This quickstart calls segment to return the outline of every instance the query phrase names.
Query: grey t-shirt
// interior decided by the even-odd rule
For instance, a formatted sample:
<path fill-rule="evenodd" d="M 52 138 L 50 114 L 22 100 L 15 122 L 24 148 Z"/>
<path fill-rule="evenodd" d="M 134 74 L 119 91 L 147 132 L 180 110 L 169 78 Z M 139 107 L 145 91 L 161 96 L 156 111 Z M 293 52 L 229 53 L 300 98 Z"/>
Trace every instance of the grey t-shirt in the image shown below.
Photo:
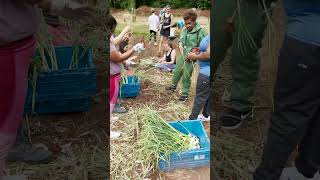
<path fill-rule="evenodd" d="M 110 58 L 110 75 L 113 75 L 121 73 L 122 67 L 121 63 L 119 63 L 113 62 Z M 111 37 L 110 40 L 110 54 L 113 51 L 118 51 L 115 45 L 112 43 L 113 37 Z"/>
<path fill-rule="evenodd" d="M 28 37 L 35 33 L 38 27 L 39 19 L 39 9 L 31 4 L 23 3 L 18 3 L 22 1 L 15 2 L 15 0 L 1 0 L 0 5 L 0 45 L 5 45 L 9 43 L 23 39 Z"/>

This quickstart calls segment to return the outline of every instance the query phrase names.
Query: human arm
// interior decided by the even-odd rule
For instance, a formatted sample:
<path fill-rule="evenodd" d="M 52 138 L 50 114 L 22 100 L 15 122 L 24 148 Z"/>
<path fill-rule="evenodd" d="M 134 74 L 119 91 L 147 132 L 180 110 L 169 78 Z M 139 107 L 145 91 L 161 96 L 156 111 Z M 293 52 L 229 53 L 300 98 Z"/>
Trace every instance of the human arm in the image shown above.
<path fill-rule="evenodd" d="M 127 51 L 128 52 L 122 53 L 120 52 L 114 48 L 113 47 L 110 51 L 110 60 L 117 63 L 121 63 L 128 59 L 131 56 L 136 52 L 140 52 L 145 49 L 143 43 L 139 43 L 137 44 L 132 48 Z"/>
<path fill-rule="evenodd" d="M 186 40 L 187 33 L 185 29 L 183 29 L 180 34 L 179 42 L 179 46 L 180 54 L 183 54 L 184 50 L 183 52 L 184 49 L 184 45 Z"/>
<path fill-rule="evenodd" d="M 131 56 L 131 57 L 124 61 L 124 62 L 126 66 L 135 65 L 136 63 L 132 61 L 134 60 L 138 57 L 136 56 Z"/>
<path fill-rule="evenodd" d="M 177 25 L 177 23 L 174 23 L 167 26 L 164 26 L 165 30 L 167 28 L 170 28 Z"/>
<path fill-rule="evenodd" d="M 161 59 L 160 58 L 160 63 L 166 63 L 165 58 L 166 60 L 166 55 L 165 53 Z"/>
<path fill-rule="evenodd" d="M 185 45 L 181 42 L 179 42 L 179 46 L 180 54 L 183 54 L 184 53 L 184 49 L 183 45 Z"/>
<path fill-rule="evenodd" d="M 158 24 L 158 29 L 161 30 L 163 22 L 162 17 L 159 17 L 159 24 L 158 22 L 159 26 Z"/>
<path fill-rule="evenodd" d="M 137 56 L 132 56 L 127 59 L 129 61 L 131 61 L 137 59 Z"/>
<path fill-rule="evenodd" d="M 71 0 L 19 0 L 24 2 L 25 3 L 37 6 L 43 10 L 45 10 L 67 18 L 73 18 L 78 20 L 93 21 L 94 21 L 94 9 L 84 4 L 79 3 Z"/>
<path fill-rule="evenodd" d="M 116 45 L 120 44 L 120 43 L 123 39 L 126 34 L 131 30 L 130 26 L 129 25 L 125 27 L 117 37 L 113 38 L 113 39 L 112 43 Z"/>
<path fill-rule="evenodd" d="M 133 55 L 135 51 L 132 49 L 128 50 L 127 52 L 123 53 L 123 54 L 116 50 L 111 51 L 110 54 L 110 60 L 117 63 L 121 63 L 128 59 L 129 57 Z"/>
<path fill-rule="evenodd" d="M 199 60 L 206 60 L 210 59 L 210 44 L 209 44 L 205 52 L 204 52 L 197 54 L 193 52 L 190 52 L 187 56 L 187 58 L 194 61 Z"/>

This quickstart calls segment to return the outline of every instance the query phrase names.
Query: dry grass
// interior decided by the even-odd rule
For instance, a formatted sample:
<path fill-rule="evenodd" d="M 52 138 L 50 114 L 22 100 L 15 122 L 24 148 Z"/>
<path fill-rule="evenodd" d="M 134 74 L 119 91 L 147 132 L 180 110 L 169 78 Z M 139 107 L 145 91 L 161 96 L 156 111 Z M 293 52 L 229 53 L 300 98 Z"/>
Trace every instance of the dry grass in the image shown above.
<path fill-rule="evenodd" d="M 177 93 L 172 93 L 165 91 L 164 87 L 170 83 L 172 74 L 165 72 L 161 72 L 151 65 L 157 61 L 153 58 L 143 58 L 138 60 L 140 63 L 135 70 L 135 74 L 141 78 L 142 82 L 142 88 L 141 93 L 136 99 L 121 100 L 123 105 L 131 108 L 129 112 L 123 115 L 119 114 L 120 120 L 117 122 L 112 124 L 111 129 L 123 132 L 123 137 L 111 142 L 111 176 L 113 180 L 142 179 L 150 177 L 154 170 L 154 167 L 150 166 L 151 163 L 145 160 L 143 156 L 139 155 L 137 151 L 139 147 L 136 145 L 138 135 L 140 130 L 139 127 L 139 121 L 141 121 L 141 112 L 145 106 L 151 106 L 155 107 L 158 113 L 166 120 L 171 121 L 187 119 L 190 114 L 193 97 L 193 94 L 191 98 L 191 102 L 185 103 L 177 103 Z M 182 170 L 171 174 L 171 176 L 175 176 L 179 173 L 189 174 L 189 176 L 195 177 L 195 171 L 190 170 L 188 173 Z M 193 87 L 195 84 L 194 77 L 192 81 Z M 156 175 L 160 178 L 162 176 Z M 197 71 L 193 72 L 197 74 Z"/>
<path fill-rule="evenodd" d="M 11 174 L 22 174 L 27 175 L 29 179 L 54 180 L 68 179 L 73 180 L 79 180 L 100 179 L 102 180 L 106 178 L 106 170 L 107 152 L 102 149 L 98 149 L 96 146 L 84 144 L 82 147 L 71 146 L 71 144 L 67 144 L 65 147 L 65 152 L 55 160 L 49 164 L 35 165 L 30 165 L 22 163 L 16 163 L 10 164 L 9 169 Z"/>
<path fill-rule="evenodd" d="M 240 129 L 232 131 L 225 131 L 213 132 L 212 141 L 214 145 L 214 159 L 213 163 L 216 177 L 217 180 L 233 180 L 252 179 L 252 173 L 261 161 L 262 149 L 266 131 L 269 125 L 270 113 L 272 109 L 272 93 L 274 82 L 276 76 L 277 54 L 282 43 L 283 37 L 285 30 L 285 20 L 282 7 L 278 4 L 273 15 L 274 17 L 274 27 L 273 32 L 269 31 L 266 31 L 266 35 L 263 41 L 263 48 L 260 50 L 261 62 L 260 74 L 257 89 L 256 102 L 254 107 L 255 121 L 243 125 Z M 232 83 L 231 68 L 230 62 L 227 61 L 223 63 L 218 72 L 217 75 L 220 79 L 216 79 L 215 84 L 215 109 L 218 113 L 222 113 L 225 108 L 229 106 L 229 104 L 227 104 L 220 99 L 228 100 L 228 93 L 225 93 L 225 89 L 229 89 Z"/>

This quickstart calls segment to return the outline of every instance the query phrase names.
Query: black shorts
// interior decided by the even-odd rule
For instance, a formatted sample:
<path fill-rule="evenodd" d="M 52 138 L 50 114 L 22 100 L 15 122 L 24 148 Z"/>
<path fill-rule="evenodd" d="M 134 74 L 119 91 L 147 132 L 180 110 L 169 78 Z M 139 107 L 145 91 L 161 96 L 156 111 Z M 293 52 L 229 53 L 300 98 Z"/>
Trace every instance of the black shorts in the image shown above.
<path fill-rule="evenodd" d="M 168 37 L 170 36 L 170 28 L 166 28 L 168 29 L 161 29 L 160 34 L 161 36 Z"/>

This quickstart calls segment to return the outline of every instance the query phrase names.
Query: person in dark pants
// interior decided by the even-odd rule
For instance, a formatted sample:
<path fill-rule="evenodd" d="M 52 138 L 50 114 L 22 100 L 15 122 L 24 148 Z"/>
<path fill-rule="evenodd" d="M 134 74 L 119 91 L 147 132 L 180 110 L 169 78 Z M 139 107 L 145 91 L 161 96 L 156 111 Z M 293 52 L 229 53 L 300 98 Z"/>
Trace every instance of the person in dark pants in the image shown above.
<path fill-rule="evenodd" d="M 320 178 L 318 171 L 320 167 L 320 74 L 320 1 L 316 0 L 305 1 L 293 0 L 283 0 L 284 6 L 288 19 L 288 25 L 285 39 L 279 56 L 277 80 L 275 85 L 274 98 L 274 111 L 272 115 L 270 128 L 264 148 L 261 163 L 253 175 L 255 180 L 286 180 L 319 180 Z M 295 149 L 298 144 L 298 154 L 295 160 L 295 167 L 290 167 L 283 169 L 290 155 Z"/>
<path fill-rule="evenodd" d="M 196 90 L 196 94 L 193 106 L 191 115 L 189 117 L 190 121 L 198 118 L 201 120 L 209 120 L 209 107 L 210 83 L 210 35 L 208 35 L 201 41 L 200 46 L 200 51 L 201 53 L 197 55 L 196 53 L 192 52 L 187 55 L 187 58 L 194 61 L 194 60 L 198 60 L 199 66 L 200 66 L 200 70 L 197 81 Z M 199 113 L 203 108 L 203 114 L 202 118 L 198 117 Z"/>
<path fill-rule="evenodd" d="M 159 21 L 160 21 L 158 16 L 155 13 L 155 11 L 152 7 L 151 11 L 152 15 L 149 16 L 148 20 L 149 26 L 150 36 L 149 41 L 149 45 L 151 45 L 152 37 L 154 38 L 154 45 L 157 46 L 157 34 L 159 25 Z"/>

